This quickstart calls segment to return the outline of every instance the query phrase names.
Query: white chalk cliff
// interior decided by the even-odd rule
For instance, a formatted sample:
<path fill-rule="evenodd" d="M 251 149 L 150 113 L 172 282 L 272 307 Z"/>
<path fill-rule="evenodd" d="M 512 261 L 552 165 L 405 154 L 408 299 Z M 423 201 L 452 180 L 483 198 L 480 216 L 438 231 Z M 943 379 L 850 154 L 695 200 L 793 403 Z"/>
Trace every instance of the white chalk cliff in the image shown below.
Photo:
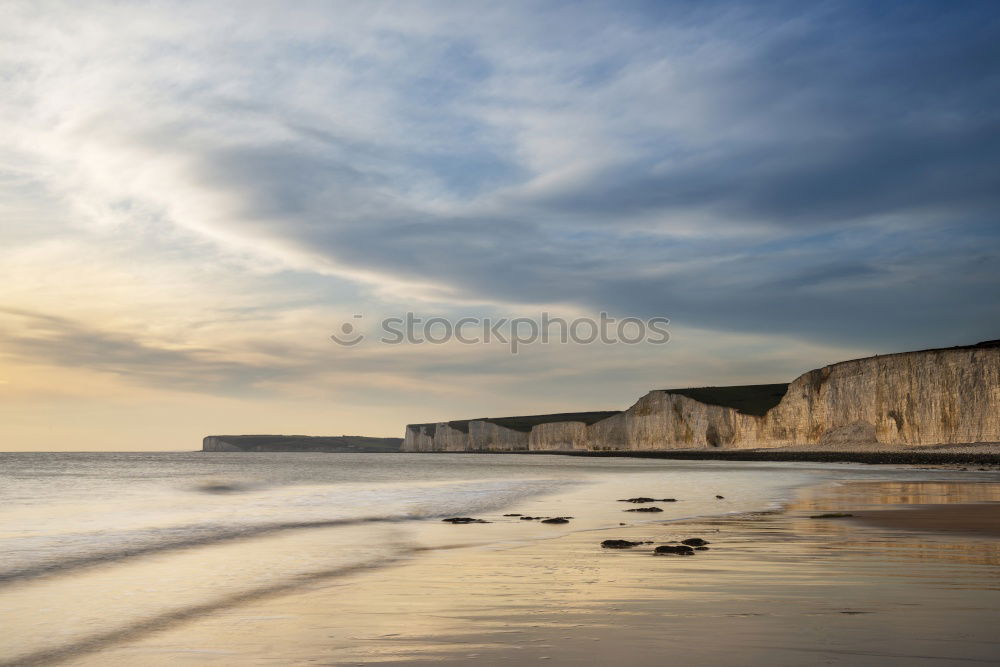
<path fill-rule="evenodd" d="M 525 451 L 719 449 L 738 449 L 849 443 L 881 443 L 886 449 L 909 446 L 1000 441 L 1000 340 L 970 346 L 893 354 L 842 362 L 805 373 L 789 384 L 699 388 L 651 391 L 624 412 L 578 413 L 502 418 L 488 418 L 407 426 L 402 451 Z"/>

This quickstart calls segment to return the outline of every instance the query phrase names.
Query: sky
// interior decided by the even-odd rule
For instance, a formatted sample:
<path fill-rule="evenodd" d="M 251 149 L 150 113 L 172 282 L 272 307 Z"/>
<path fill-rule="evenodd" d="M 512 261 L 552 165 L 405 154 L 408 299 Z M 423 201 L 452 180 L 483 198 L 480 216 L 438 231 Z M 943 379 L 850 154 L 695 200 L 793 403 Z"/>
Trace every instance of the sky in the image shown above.
<path fill-rule="evenodd" d="M 788 381 L 813 367 L 870 354 L 963 344 L 1000 337 L 1000 5 L 994 2 L 478 2 L 7 2 L 0 13 L 0 450 L 192 450 L 205 434 L 272 433 L 401 436 L 405 423 L 487 416 L 625 408 L 652 388 Z M 371 334 L 377 321 L 409 312 L 425 317 L 598 317 L 670 318 L 669 344 L 534 344 L 513 355 L 503 343 L 381 344 Z M 347 322 L 368 336 L 360 345 L 342 347 L 329 339 Z"/>

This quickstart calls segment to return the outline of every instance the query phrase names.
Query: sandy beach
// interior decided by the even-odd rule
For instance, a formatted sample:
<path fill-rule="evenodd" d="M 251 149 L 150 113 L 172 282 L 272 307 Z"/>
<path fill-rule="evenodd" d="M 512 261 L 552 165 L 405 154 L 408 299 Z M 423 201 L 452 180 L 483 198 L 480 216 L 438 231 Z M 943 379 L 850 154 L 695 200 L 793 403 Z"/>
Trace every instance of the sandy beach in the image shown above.
<path fill-rule="evenodd" d="M 280 664 L 284 665 L 419 664 L 493 665 L 664 664 L 679 661 L 689 665 L 905 665 L 996 664 L 1000 650 L 995 631 L 1000 621 L 1000 540 L 995 526 L 1000 512 L 1000 481 L 973 481 L 866 481 L 806 487 L 783 510 L 571 533 L 552 540 L 417 553 L 399 567 L 306 582 L 295 591 L 278 591 L 176 620 L 96 650 L 65 657 L 74 665 Z M 652 555 L 654 545 L 693 537 L 708 540 L 710 548 L 692 557 Z M 623 550 L 600 548 L 606 538 L 655 542 Z M 458 544 L 470 526 L 453 526 Z M 849 517 L 812 518 L 829 513 L 853 514 Z"/>

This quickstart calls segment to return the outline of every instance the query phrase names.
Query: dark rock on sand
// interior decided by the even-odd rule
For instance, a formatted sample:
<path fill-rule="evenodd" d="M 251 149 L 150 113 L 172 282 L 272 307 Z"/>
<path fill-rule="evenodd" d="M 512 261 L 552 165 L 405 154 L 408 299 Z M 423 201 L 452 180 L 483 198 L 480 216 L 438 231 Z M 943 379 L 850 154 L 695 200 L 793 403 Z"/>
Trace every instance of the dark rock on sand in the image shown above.
<path fill-rule="evenodd" d="M 505 514 L 502 516 L 507 517 L 521 517 L 522 515 L 523 514 L 515 513 L 508 513 L 510 514 Z"/>
<path fill-rule="evenodd" d="M 216 482 L 208 482 L 194 488 L 199 492 L 206 493 L 218 494 L 237 493 L 247 491 L 251 487 L 238 483 Z"/>
<path fill-rule="evenodd" d="M 467 517 L 454 517 L 444 519 L 441 521 L 456 524 L 484 523 L 489 523 L 491 522 L 482 519 L 478 519 Z"/>
<path fill-rule="evenodd" d="M 724 499 L 724 496 L 720 495 L 715 495 L 716 499 Z"/>
<path fill-rule="evenodd" d="M 525 520 L 529 521 L 534 520 L 539 520 L 545 517 L 522 516 L 521 515 L 520 520 Z"/>
<path fill-rule="evenodd" d="M 654 555 L 661 555 L 665 554 L 678 555 L 694 555 L 694 550 L 692 547 L 684 545 L 663 545 L 655 547 L 654 551 Z"/>
<path fill-rule="evenodd" d="M 626 512 L 662 512 L 663 510 L 657 507 L 644 507 L 640 508 L 636 508 L 632 509 L 624 510 Z"/>
<path fill-rule="evenodd" d="M 683 540 L 679 543 L 693 547 L 698 547 L 710 544 L 709 542 L 701 538 L 690 538 Z"/>
<path fill-rule="evenodd" d="M 702 551 L 709 550 L 709 547 L 705 546 L 697 546 L 699 547 L 694 547 L 694 550 L 697 551 Z"/>
<path fill-rule="evenodd" d="M 601 545 L 603 548 L 618 549 L 630 548 L 642 544 L 642 542 L 634 542 L 626 540 L 616 539 L 602 541 Z"/>
<path fill-rule="evenodd" d="M 619 499 L 619 502 L 641 503 L 660 502 L 676 502 L 676 499 L 672 498 L 668 498 L 656 499 L 648 497 L 634 497 L 636 498 L 623 499 Z"/>
<path fill-rule="evenodd" d="M 569 518 L 563 517 L 554 517 L 556 518 L 543 519 L 540 523 L 553 524 L 562 524 L 569 523 Z"/>

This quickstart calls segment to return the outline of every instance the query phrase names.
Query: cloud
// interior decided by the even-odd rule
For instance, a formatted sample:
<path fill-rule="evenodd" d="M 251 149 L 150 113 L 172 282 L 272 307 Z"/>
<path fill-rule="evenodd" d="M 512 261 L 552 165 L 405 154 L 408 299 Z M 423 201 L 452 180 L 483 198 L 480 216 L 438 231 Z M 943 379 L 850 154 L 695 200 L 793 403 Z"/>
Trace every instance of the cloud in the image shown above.
<path fill-rule="evenodd" d="M 239 12 L 220 6 L 164 3 L 142 5 L 34 3 L 12 4 L 0 65 L 14 92 L 1 118 L 9 147 L 2 164 L 18 177 L 18 198 L 60 202 L 74 212 L 72 225 L 108 226 L 126 239 L 152 226 L 176 227 L 214 245 L 217 257 L 256 256 L 272 275 L 294 271 L 304 293 L 322 306 L 312 281 L 348 279 L 370 290 L 361 302 L 431 295 L 446 307 L 548 304 L 642 316 L 665 315 L 681 325 L 724 332 L 764 333 L 880 349 L 957 343 L 988 337 L 1000 321 L 991 295 L 1000 290 L 1000 274 L 986 269 L 998 256 L 1000 118 L 996 66 L 1000 56 L 997 11 L 992 3 L 837 3 L 833 5 L 713 3 L 507 3 L 487 8 L 437 3 L 241 3 Z M 83 340 L 77 353 L 93 357 L 126 341 Z M 176 353 L 181 367 L 195 354 L 131 349 L 135 361 Z M 223 383 L 237 383 L 254 369 L 218 368 Z M 170 239 L 143 246 L 153 263 L 173 245 Z"/>
<path fill-rule="evenodd" d="M 250 363 L 228 359 L 218 350 L 168 346 L 138 339 L 116 332 L 103 331 L 62 317 L 39 313 L 2 309 L 10 326 L 0 333 L 5 356 L 66 368 L 83 368 L 97 372 L 114 374 L 133 382 L 169 390 L 230 393 L 248 393 L 256 384 L 301 374 L 301 370 L 287 363 Z"/>

